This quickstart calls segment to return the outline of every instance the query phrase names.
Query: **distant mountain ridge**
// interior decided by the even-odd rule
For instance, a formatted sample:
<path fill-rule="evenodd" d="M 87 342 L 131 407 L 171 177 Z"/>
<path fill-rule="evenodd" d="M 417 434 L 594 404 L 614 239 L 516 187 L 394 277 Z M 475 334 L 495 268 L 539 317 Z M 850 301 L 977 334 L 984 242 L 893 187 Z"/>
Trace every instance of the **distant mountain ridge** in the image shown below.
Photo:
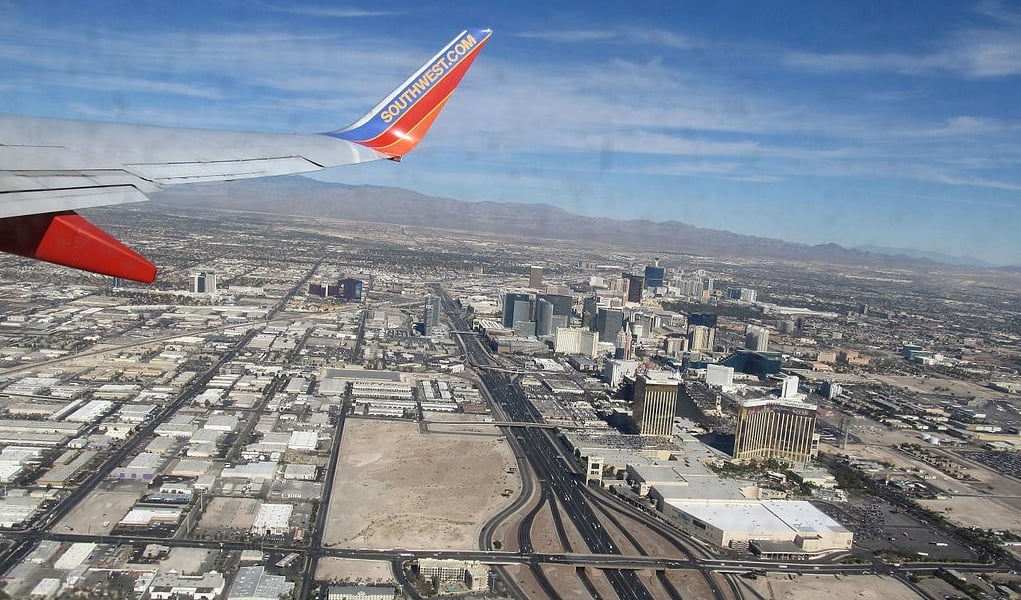
<path fill-rule="evenodd" d="M 957 266 L 974 266 L 984 268 L 995 268 L 995 265 L 971 256 L 955 256 L 938 252 L 926 251 L 910 248 L 867 245 L 853 246 L 853 249 L 868 252 L 884 254 L 892 256 L 902 256 L 915 259 L 927 259 L 939 263 Z"/>
<path fill-rule="evenodd" d="M 229 210 L 237 210 L 472 231 L 480 231 L 549 239 L 614 243 L 633 249 L 714 256 L 747 257 L 857 265 L 921 267 L 938 263 L 928 256 L 913 257 L 902 251 L 899 256 L 877 250 L 844 248 L 836 244 L 809 245 L 698 227 L 675 221 L 626 220 L 581 216 L 547 204 L 468 202 L 426 195 L 401 188 L 347 185 L 323 182 L 299 176 L 173 187 L 153 195 L 153 202 L 179 207 L 183 205 Z"/>

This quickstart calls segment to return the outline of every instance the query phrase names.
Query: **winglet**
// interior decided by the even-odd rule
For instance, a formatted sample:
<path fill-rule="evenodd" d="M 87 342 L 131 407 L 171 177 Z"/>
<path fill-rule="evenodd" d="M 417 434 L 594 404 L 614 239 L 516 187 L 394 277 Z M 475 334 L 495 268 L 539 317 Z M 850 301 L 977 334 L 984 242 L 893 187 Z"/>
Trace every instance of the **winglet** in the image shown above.
<path fill-rule="evenodd" d="M 148 283 L 154 281 L 157 267 L 73 211 L 60 212 L 29 215 L 0 219 L 0 251 L 6 252 L 97 273 Z"/>
<path fill-rule="evenodd" d="M 363 117 L 347 128 L 326 134 L 369 147 L 386 156 L 397 159 L 411 151 L 421 140 L 491 35 L 492 29 L 474 29 L 464 31 Z"/>

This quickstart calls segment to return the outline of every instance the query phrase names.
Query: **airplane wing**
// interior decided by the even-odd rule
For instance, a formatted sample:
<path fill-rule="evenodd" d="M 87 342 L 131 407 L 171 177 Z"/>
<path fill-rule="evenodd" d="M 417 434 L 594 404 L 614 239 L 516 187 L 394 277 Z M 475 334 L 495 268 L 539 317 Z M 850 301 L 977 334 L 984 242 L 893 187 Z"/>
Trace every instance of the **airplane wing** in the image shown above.
<path fill-rule="evenodd" d="M 319 134 L 267 134 L 172 128 L 5 115 L 0 115 L 0 251 L 99 273 L 149 283 L 156 278 L 154 265 L 74 212 L 78 209 L 146 200 L 146 194 L 168 185 L 292 174 L 382 159 L 399 160 L 419 143 L 491 35 L 489 28 L 463 31 L 363 117 L 345 129 Z"/>

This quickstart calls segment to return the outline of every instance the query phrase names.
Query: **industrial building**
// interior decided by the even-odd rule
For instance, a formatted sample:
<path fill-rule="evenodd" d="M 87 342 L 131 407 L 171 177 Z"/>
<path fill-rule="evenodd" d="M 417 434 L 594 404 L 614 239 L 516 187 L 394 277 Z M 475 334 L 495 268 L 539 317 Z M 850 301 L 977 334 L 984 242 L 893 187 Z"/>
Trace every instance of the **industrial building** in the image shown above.
<path fill-rule="evenodd" d="M 227 600 L 277 600 L 285 595 L 289 597 L 294 587 L 294 583 L 286 581 L 285 576 L 266 574 L 264 566 L 246 566 L 239 568 L 234 581 L 227 595 Z"/>
<path fill-rule="evenodd" d="M 186 575 L 171 571 L 158 573 L 152 581 L 149 590 L 149 597 L 154 600 L 168 600 L 180 598 L 189 598 L 197 600 L 215 600 L 221 596 L 225 586 L 225 581 L 221 573 L 213 571 L 199 575 Z"/>
<path fill-rule="evenodd" d="M 272 504 L 266 503 L 259 506 L 259 511 L 251 528 L 251 532 L 258 535 L 272 535 L 279 536 L 286 535 L 289 530 L 289 522 L 294 507 L 290 504 Z"/>
<path fill-rule="evenodd" d="M 338 585 L 334 586 L 330 586 L 327 596 L 327 600 L 393 600 L 397 595 L 393 586 L 368 585 Z"/>

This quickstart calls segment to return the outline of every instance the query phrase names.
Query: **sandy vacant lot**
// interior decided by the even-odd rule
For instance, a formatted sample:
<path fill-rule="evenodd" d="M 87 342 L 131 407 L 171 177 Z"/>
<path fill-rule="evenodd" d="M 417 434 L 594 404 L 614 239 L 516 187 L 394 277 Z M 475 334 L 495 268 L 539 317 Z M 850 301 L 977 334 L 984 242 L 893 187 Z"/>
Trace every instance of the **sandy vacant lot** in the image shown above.
<path fill-rule="evenodd" d="M 917 600 L 918 596 L 912 590 L 893 578 L 878 576 L 782 575 L 772 574 L 752 580 L 738 578 L 739 586 L 745 586 L 752 589 L 761 598 L 768 600 L 815 600 L 819 598 L 831 598 L 871 600 Z"/>
<path fill-rule="evenodd" d="M 104 481 L 60 521 L 55 531 L 61 533 L 108 534 L 127 513 L 146 490 L 146 484 L 139 482 Z"/>
<path fill-rule="evenodd" d="M 972 396 L 987 400 L 1010 400 L 1011 395 L 994 390 L 983 385 L 936 375 L 923 378 L 911 376 L 883 375 L 875 375 L 875 379 L 894 386 L 916 393 L 931 394 L 937 392 L 936 388 L 942 388 L 957 396 L 963 397 Z"/>
<path fill-rule="evenodd" d="M 262 502 L 256 499 L 225 497 L 215 497 L 208 503 L 198 525 L 199 531 L 225 531 L 234 530 L 246 532 L 252 528 Z"/>
<path fill-rule="evenodd" d="M 336 480 L 331 494 L 324 545 L 359 548 L 458 549 L 476 549 L 479 532 L 484 523 L 513 499 L 500 495 L 506 488 L 517 494 L 520 483 L 517 475 L 506 474 L 507 469 L 515 464 L 509 446 L 498 438 L 474 434 L 420 433 L 417 423 L 364 419 L 348 419 L 345 425 Z"/>
<path fill-rule="evenodd" d="M 395 581 L 390 563 L 385 561 L 375 561 L 351 559 L 323 558 L 317 562 L 315 576 L 316 581 L 346 582 L 376 584 L 390 583 Z"/>

